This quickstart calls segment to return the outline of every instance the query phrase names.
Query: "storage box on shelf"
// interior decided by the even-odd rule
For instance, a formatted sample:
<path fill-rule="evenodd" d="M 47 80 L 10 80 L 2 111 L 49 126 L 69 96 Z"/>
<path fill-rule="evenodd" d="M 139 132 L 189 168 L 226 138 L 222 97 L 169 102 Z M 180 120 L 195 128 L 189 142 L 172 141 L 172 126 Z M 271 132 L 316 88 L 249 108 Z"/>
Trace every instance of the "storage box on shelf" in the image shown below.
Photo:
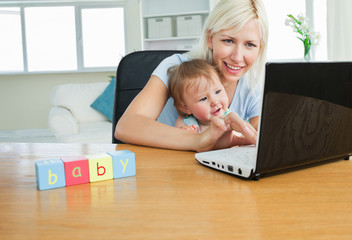
<path fill-rule="evenodd" d="M 162 17 L 158 18 L 149 18 L 148 21 L 148 37 L 149 39 L 162 38 L 171 38 L 172 36 L 172 26 L 171 17 Z"/>
<path fill-rule="evenodd" d="M 200 15 L 187 15 L 185 16 L 178 16 L 177 19 L 176 23 L 177 29 L 177 36 L 179 37 L 192 36 L 198 36 L 201 34 L 202 24 L 202 16 Z"/>

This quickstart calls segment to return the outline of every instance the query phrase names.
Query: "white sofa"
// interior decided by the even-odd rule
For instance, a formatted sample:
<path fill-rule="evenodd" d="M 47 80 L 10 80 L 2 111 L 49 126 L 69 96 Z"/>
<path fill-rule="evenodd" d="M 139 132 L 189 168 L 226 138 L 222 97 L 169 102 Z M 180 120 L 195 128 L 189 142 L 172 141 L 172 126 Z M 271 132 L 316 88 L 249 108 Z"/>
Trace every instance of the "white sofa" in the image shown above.
<path fill-rule="evenodd" d="M 94 82 L 96 83 L 67 84 L 59 85 L 53 88 L 51 92 L 50 99 L 52 106 L 50 110 L 48 119 L 49 123 L 49 128 L 56 137 L 58 142 L 71 143 L 77 142 L 84 143 L 112 143 L 112 123 L 102 114 L 90 106 L 103 92 L 110 82 Z"/>

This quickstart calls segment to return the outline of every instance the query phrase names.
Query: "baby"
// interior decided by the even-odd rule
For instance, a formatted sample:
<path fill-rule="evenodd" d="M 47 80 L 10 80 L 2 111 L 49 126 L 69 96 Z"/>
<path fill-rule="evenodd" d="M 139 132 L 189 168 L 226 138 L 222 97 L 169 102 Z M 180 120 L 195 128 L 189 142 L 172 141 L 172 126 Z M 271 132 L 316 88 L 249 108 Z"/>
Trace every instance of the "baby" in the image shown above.
<path fill-rule="evenodd" d="M 170 95 L 173 97 L 175 106 L 179 114 L 178 118 L 176 121 L 175 126 L 183 129 L 193 130 L 200 133 L 210 126 L 212 117 L 224 117 L 228 112 L 228 97 L 224 88 L 220 80 L 220 75 L 215 68 L 204 60 L 199 59 L 195 59 L 170 68 L 168 71 L 169 77 L 169 87 Z"/>

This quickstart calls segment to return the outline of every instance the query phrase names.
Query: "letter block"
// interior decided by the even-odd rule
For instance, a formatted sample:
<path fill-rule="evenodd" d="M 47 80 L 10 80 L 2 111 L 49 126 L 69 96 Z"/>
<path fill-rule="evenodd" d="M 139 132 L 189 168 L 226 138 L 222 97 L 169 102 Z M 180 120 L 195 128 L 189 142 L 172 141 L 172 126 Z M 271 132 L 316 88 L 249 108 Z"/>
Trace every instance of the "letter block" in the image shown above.
<path fill-rule="evenodd" d="M 44 160 L 38 161 L 35 163 L 36 175 L 37 185 L 39 190 L 43 190 L 56 188 L 65 187 L 65 174 L 63 161 L 60 159 L 51 159 L 49 160 Z"/>
<path fill-rule="evenodd" d="M 134 176 L 136 175 L 135 162 L 135 154 L 132 152 L 128 150 L 119 150 L 121 151 L 108 152 L 108 154 L 112 156 L 113 166 L 113 177 L 116 178 L 121 178 L 125 177 Z"/>
<path fill-rule="evenodd" d="M 85 157 L 88 159 L 89 167 L 89 174 L 90 182 L 94 182 L 106 180 L 114 178 L 113 177 L 113 172 L 112 157 L 108 154 L 104 153 L 104 154 L 89 155 Z"/>
<path fill-rule="evenodd" d="M 65 157 L 60 159 L 64 162 L 66 181 L 66 186 L 76 185 L 77 184 L 88 183 L 89 181 L 89 171 L 88 160 L 86 157 L 82 156 L 74 156 L 70 157 Z"/>

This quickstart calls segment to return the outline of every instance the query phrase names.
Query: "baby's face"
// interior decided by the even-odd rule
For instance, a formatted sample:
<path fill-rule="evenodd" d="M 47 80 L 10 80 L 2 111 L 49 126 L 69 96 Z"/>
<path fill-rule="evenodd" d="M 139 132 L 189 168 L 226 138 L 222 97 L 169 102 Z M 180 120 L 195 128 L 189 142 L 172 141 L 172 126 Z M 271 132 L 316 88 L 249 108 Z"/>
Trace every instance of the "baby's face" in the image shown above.
<path fill-rule="evenodd" d="M 193 80 L 195 81 L 199 81 L 199 83 L 192 86 L 187 89 L 184 96 L 186 110 L 188 111 L 187 114 L 193 114 L 194 117 L 198 119 L 199 122 L 203 123 L 209 123 L 211 118 L 215 116 L 222 116 L 228 107 L 228 97 L 224 88 L 220 81 L 216 76 L 212 76 L 213 81 L 210 83 L 203 77 Z"/>

